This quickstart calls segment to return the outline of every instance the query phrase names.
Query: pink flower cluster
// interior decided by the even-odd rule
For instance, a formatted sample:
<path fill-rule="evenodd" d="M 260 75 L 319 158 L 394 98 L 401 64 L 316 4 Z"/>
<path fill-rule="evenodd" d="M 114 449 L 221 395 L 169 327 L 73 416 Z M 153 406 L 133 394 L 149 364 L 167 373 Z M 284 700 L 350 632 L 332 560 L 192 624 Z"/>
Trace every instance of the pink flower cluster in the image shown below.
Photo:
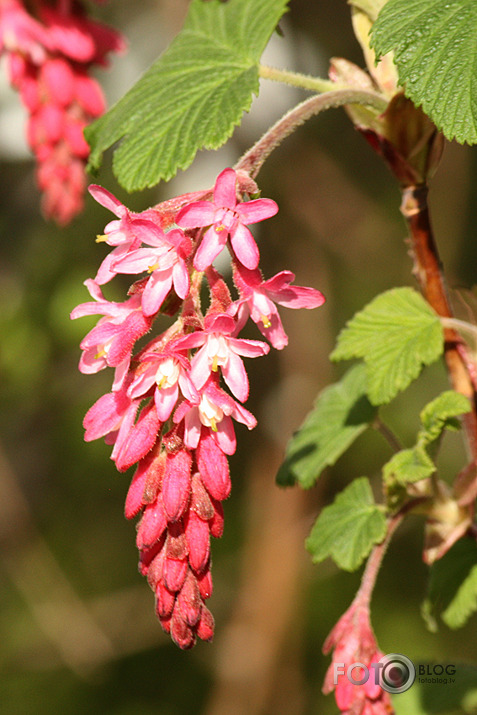
<path fill-rule="evenodd" d="M 106 54 L 112 51 L 122 51 L 125 45 L 120 35 L 111 29 L 88 18 L 82 4 L 77 0 L 39 0 L 26 8 L 22 0 L 0 0 L 0 53 L 7 54 L 10 83 L 17 89 L 29 115 L 27 134 L 28 142 L 37 159 L 37 181 L 43 196 L 42 206 L 45 215 L 63 225 L 67 223 L 81 210 L 86 183 L 84 165 L 89 153 L 89 148 L 83 136 L 84 127 L 104 112 L 105 105 L 101 88 L 88 72 L 94 64 L 106 65 Z"/>
<path fill-rule="evenodd" d="M 249 315 L 273 346 L 281 350 L 288 341 L 275 304 L 312 308 L 325 302 L 320 291 L 291 285 L 294 275 L 286 270 L 265 282 L 258 268 L 259 252 L 248 225 L 272 217 L 279 207 L 270 199 L 242 200 L 242 193 L 250 188 L 250 178 L 229 168 L 220 173 L 213 191 L 179 197 L 141 213 L 131 212 L 101 186 L 89 187 L 94 198 L 117 216 L 98 238 L 114 248 L 102 263 L 94 280 L 85 281 L 93 300 L 75 307 L 72 318 L 95 314 L 103 316 L 81 342 L 82 354 L 79 367 L 83 373 L 94 373 L 108 366 L 116 369 L 111 393 L 102 396 L 89 410 L 84 420 L 87 441 L 102 437 L 113 446 L 112 458 L 120 472 L 138 464 L 126 499 L 125 513 L 129 519 L 142 512 L 137 534 L 141 573 L 146 576 L 155 594 L 157 615 L 165 631 L 183 649 L 193 646 L 197 638 L 211 640 L 215 625 L 205 602 L 212 594 L 210 536 L 221 537 L 223 526 L 222 502 L 232 491 L 227 458 L 236 450 L 235 421 L 253 429 L 257 420 L 243 405 L 249 395 L 249 383 L 243 360 L 269 353 L 267 342 L 237 337 Z M 121 303 L 106 301 L 100 288 L 118 274 L 145 274 L 130 287 L 128 299 Z M 230 251 L 238 299 L 233 301 L 224 279 L 211 264 L 226 245 Z M 134 345 L 150 330 L 158 314 L 175 316 L 175 321 L 133 355 Z M 205 277 L 211 295 L 204 313 L 201 304 L 201 285 Z"/>
<path fill-rule="evenodd" d="M 325 694 L 335 691 L 336 702 L 340 711 L 345 715 L 392 715 L 394 711 L 389 694 L 376 681 L 375 674 L 379 672 L 371 665 L 379 663 L 384 654 L 379 651 L 369 618 L 369 608 L 356 600 L 338 621 L 326 640 L 323 649 L 325 654 L 333 649 L 332 662 L 326 674 L 323 689 Z M 354 684 L 347 676 L 348 667 L 356 662 L 367 666 L 370 675 L 367 681 L 361 685 Z M 355 667 L 352 672 L 352 677 L 358 681 L 363 677 L 362 668 Z"/>

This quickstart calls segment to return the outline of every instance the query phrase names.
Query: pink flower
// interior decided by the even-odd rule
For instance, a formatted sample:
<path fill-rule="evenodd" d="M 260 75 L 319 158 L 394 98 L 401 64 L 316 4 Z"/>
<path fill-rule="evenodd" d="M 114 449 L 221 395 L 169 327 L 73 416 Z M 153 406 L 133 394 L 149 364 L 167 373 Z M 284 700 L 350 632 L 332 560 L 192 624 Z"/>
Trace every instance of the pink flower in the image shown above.
<path fill-rule="evenodd" d="M 145 316 L 151 316 L 158 312 L 172 286 L 180 299 L 184 299 L 189 291 L 189 274 L 185 260 L 189 252 L 189 242 L 180 229 L 174 229 L 165 234 L 157 228 L 155 234 L 149 231 L 142 241 L 153 248 L 131 248 L 125 256 L 115 259 L 111 266 L 112 270 L 118 273 L 139 273 L 147 270 L 151 275 L 146 284 L 142 297 L 142 308 Z"/>
<path fill-rule="evenodd" d="M 85 442 L 104 437 L 107 444 L 114 445 L 111 456 L 119 471 L 125 471 L 133 464 L 143 459 L 154 447 L 161 425 L 156 413 L 154 403 L 150 402 L 143 407 L 136 421 L 136 416 L 140 407 L 140 400 L 131 400 L 127 394 L 127 382 L 119 390 L 103 395 L 90 409 L 85 416 L 83 423 L 85 430 Z"/>
<path fill-rule="evenodd" d="M 18 52 L 37 64 L 43 62 L 46 55 L 45 48 L 49 48 L 51 44 L 48 32 L 41 23 L 28 14 L 20 0 L 3 0 L 0 10 L 0 51 Z"/>
<path fill-rule="evenodd" d="M 133 399 L 146 394 L 154 385 L 154 397 L 157 413 L 161 421 L 165 422 L 170 416 L 177 402 L 180 392 L 191 404 L 200 400 L 196 389 L 190 378 L 190 364 L 188 359 L 178 350 L 169 345 L 161 353 L 155 352 L 145 353 L 140 359 L 140 363 L 129 388 L 128 393 Z"/>
<path fill-rule="evenodd" d="M 103 437 L 108 437 L 113 436 L 108 442 L 113 444 L 121 427 L 124 436 L 126 435 L 135 418 L 139 403 L 138 401 L 133 401 L 126 395 L 126 388 L 124 385 L 122 389 L 108 393 L 99 398 L 89 410 L 85 416 L 83 423 L 85 430 L 85 441 L 91 441 Z"/>
<path fill-rule="evenodd" d="M 94 300 L 77 306 L 71 313 L 71 320 L 88 315 L 100 314 L 104 316 L 98 323 L 85 337 L 80 345 L 83 352 L 79 365 L 80 371 L 86 374 L 95 373 L 108 366 L 117 368 L 114 386 L 116 390 L 122 383 L 129 367 L 131 352 L 135 342 L 150 329 L 151 319 L 144 316 L 140 308 L 141 297 L 139 293 L 135 294 L 123 303 L 110 302 L 105 299 L 98 285 L 93 280 L 88 279 L 85 284 Z"/>
<path fill-rule="evenodd" d="M 321 292 L 309 287 L 293 286 L 289 284 L 295 279 L 295 275 L 289 271 L 282 271 L 264 282 L 259 269 L 252 271 L 237 263 L 234 267 L 234 280 L 241 295 L 240 299 L 231 305 L 228 312 L 233 315 L 237 316 L 239 328 L 244 325 L 249 315 L 262 333 L 276 349 L 282 349 L 288 344 L 288 338 L 285 332 L 278 312 L 275 303 L 291 308 L 317 308 L 325 302 L 325 298 Z"/>
<path fill-rule="evenodd" d="M 247 400 L 249 391 L 249 382 L 241 356 L 256 357 L 269 353 L 269 346 L 261 341 L 239 339 L 231 336 L 236 332 L 236 324 L 234 319 L 229 315 L 223 313 L 206 316 L 204 330 L 195 332 L 183 338 L 179 338 L 176 345 L 182 348 L 193 348 L 202 346 L 192 359 L 191 377 L 196 387 L 200 389 L 204 386 L 212 372 L 217 372 L 220 366 L 225 382 L 234 395 L 242 402 Z"/>
<path fill-rule="evenodd" d="M 194 267 L 202 272 L 210 265 L 223 249 L 229 236 L 234 253 L 240 262 L 249 269 L 255 269 L 259 261 L 259 250 L 247 225 L 261 221 L 276 214 L 278 210 L 277 204 L 271 199 L 258 199 L 247 202 L 238 202 L 236 189 L 237 175 L 233 169 L 227 168 L 219 174 L 214 187 L 213 201 L 197 201 L 183 207 L 176 216 L 176 223 L 183 228 L 209 227 L 204 235 L 194 258 Z"/>
<path fill-rule="evenodd" d="M 378 663 L 383 655 L 378 648 L 369 618 L 369 608 L 361 604 L 358 598 L 340 619 L 327 638 L 322 651 L 326 653 L 333 649 L 332 662 L 325 677 L 323 692 L 326 694 L 334 690 L 337 704 L 340 711 L 346 715 L 392 715 L 393 710 L 389 694 L 379 685 L 379 669 L 372 666 Z M 348 667 L 354 663 L 362 663 L 368 668 L 369 674 L 367 681 L 360 685 L 354 684 L 347 676 Z M 352 676 L 355 680 L 359 680 L 364 676 L 361 668 L 353 668 Z"/>
<path fill-rule="evenodd" d="M 89 147 L 83 135 L 84 127 L 105 111 L 102 92 L 96 80 L 87 75 L 94 63 L 104 64 L 107 52 L 124 50 L 124 42 L 118 33 L 87 18 L 82 3 L 63 0 L 54 8 L 44 0 L 34 3 L 34 17 L 16 0 L 3 0 L 0 4 L 0 52 L 6 52 L 11 85 L 19 90 L 21 98 L 28 111 L 27 139 L 37 160 L 37 182 L 42 193 L 42 208 L 45 215 L 63 225 L 67 223 L 81 210 L 86 183 L 84 165 L 89 153 Z"/>
<path fill-rule="evenodd" d="M 200 404 L 195 405 L 185 401 L 179 406 L 174 415 L 173 419 L 176 424 L 184 420 L 184 443 L 190 449 L 195 449 L 205 434 L 210 433 L 217 444 L 224 454 L 230 455 L 234 453 L 236 448 L 236 441 L 232 418 L 251 429 L 256 426 L 256 419 L 250 412 L 219 388 L 213 378 L 210 378 L 200 392 Z"/>
<path fill-rule="evenodd" d="M 102 285 L 110 281 L 118 272 L 112 266 L 119 259 L 127 255 L 129 251 L 139 247 L 141 243 L 151 237 L 161 239 L 164 235 L 160 226 L 159 219 L 154 220 L 154 214 L 149 211 L 137 214 L 132 212 L 107 190 L 98 185 L 89 185 L 88 190 L 96 201 L 116 215 L 118 219 L 107 223 L 103 236 L 98 236 L 97 241 L 103 241 L 112 246 L 116 247 L 103 261 L 95 278 L 95 282 Z"/>

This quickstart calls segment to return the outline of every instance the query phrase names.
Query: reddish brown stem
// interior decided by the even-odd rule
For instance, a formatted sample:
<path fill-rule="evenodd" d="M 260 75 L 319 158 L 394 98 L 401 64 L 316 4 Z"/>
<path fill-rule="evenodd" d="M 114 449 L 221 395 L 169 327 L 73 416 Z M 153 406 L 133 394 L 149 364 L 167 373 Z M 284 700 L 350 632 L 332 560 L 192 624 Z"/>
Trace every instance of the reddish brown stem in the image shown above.
<path fill-rule="evenodd" d="M 407 222 L 410 233 L 410 241 L 414 263 L 414 272 L 424 296 L 430 305 L 440 317 L 452 318 L 452 311 L 447 294 L 445 281 L 431 225 L 427 200 L 428 190 L 427 185 L 406 186 L 402 191 L 403 196 L 401 211 Z M 477 464 L 477 420 L 476 393 L 461 350 L 462 340 L 455 330 L 446 327 L 444 331 L 445 345 L 445 359 L 452 387 L 470 399 L 473 410 L 462 417 L 471 461 Z"/>

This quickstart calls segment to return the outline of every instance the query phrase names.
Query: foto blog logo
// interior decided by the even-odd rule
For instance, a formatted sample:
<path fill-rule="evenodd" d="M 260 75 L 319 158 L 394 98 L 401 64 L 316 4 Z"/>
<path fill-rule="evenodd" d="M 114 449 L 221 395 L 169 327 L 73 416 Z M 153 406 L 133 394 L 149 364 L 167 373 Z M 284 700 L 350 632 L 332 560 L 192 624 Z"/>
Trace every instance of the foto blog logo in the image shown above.
<path fill-rule="evenodd" d="M 357 686 L 365 684 L 371 678 L 373 683 L 380 686 L 384 690 L 391 694 L 398 694 L 407 691 L 414 683 L 416 676 L 416 669 L 413 663 L 408 657 L 401 654 L 393 653 L 383 656 L 377 663 L 372 663 L 368 666 L 360 662 L 356 662 L 351 664 L 346 668 L 344 663 L 334 663 L 334 685 L 337 685 L 339 676 L 346 675 L 348 681 Z"/>

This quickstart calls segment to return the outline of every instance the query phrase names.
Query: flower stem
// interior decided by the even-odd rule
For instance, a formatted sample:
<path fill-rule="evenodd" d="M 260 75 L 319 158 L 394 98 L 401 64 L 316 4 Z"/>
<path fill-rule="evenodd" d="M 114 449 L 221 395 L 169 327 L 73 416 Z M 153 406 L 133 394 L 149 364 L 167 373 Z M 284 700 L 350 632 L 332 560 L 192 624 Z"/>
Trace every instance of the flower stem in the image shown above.
<path fill-rule="evenodd" d="M 234 169 L 247 172 L 251 177 L 255 178 L 264 162 L 276 147 L 299 126 L 312 117 L 328 109 L 349 104 L 360 104 L 371 107 L 381 113 L 387 108 L 387 102 L 376 92 L 351 89 L 335 89 L 306 100 L 291 110 L 273 125 L 239 160 Z"/>
<path fill-rule="evenodd" d="M 259 65 L 259 77 L 276 81 L 319 93 L 323 93 L 337 88 L 337 86 L 333 81 L 280 69 L 264 65 Z"/>
<path fill-rule="evenodd" d="M 368 559 L 362 578 L 360 587 L 355 597 L 354 601 L 355 605 L 369 609 L 371 597 L 382 562 L 384 556 L 395 531 L 400 524 L 404 517 L 404 513 L 400 512 L 388 520 L 387 532 L 383 541 L 374 547 Z"/>

